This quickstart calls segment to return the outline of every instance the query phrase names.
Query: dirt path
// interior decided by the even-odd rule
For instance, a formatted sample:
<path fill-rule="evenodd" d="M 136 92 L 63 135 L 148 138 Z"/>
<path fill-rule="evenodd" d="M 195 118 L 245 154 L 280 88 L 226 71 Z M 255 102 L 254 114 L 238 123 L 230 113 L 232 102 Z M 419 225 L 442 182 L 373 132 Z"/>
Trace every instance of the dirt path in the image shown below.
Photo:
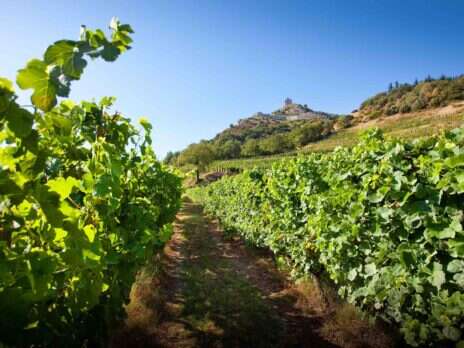
<path fill-rule="evenodd" d="M 247 248 L 240 240 L 225 240 L 216 224 L 203 217 L 201 206 L 185 201 L 182 209 L 178 216 L 173 237 L 166 247 L 163 259 L 163 275 L 160 281 L 150 282 L 138 296 L 142 298 L 145 308 L 129 311 L 129 316 L 140 317 L 128 332 L 112 344 L 119 347 L 323 347 L 339 347 L 324 340 L 317 332 L 324 320 L 315 313 L 305 313 L 296 306 L 298 299 L 288 288 L 287 282 L 276 269 L 272 260 L 265 252 Z M 146 315 L 147 307 L 153 309 Z"/>

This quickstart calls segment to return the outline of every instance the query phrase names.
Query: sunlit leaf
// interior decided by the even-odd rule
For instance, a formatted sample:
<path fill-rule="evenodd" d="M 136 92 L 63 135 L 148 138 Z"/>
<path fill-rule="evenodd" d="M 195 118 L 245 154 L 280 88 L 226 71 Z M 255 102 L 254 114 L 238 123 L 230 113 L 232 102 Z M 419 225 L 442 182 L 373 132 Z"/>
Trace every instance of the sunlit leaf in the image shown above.
<path fill-rule="evenodd" d="M 34 91 L 31 98 L 33 104 L 40 109 L 44 111 L 49 111 L 52 107 L 56 105 L 57 85 L 52 81 L 48 70 L 48 66 L 42 61 L 35 59 L 30 61 L 24 69 L 19 70 L 17 77 L 17 83 L 20 88 L 25 89 L 33 89 Z"/>

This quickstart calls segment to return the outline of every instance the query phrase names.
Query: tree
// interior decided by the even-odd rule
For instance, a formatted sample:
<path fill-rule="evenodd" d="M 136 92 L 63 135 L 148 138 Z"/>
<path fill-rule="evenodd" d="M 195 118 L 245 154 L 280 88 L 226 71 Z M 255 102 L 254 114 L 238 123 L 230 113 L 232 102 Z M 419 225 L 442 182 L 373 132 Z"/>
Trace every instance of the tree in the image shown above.
<path fill-rule="evenodd" d="M 201 143 L 193 144 L 189 145 L 179 156 L 179 165 L 187 164 L 191 164 L 196 166 L 196 170 L 197 182 L 199 179 L 199 172 L 204 171 L 209 164 L 215 159 L 215 153 L 212 145 L 206 142 L 199 142 Z"/>
<path fill-rule="evenodd" d="M 218 145 L 217 150 L 217 157 L 221 159 L 229 159 L 236 158 L 240 156 L 241 146 L 240 142 L 236 140 L 231 139 L 220 145 Z"/>
<path fill-rule="evenodd" d="M 175 162 L 179 156 L 180 152 L 178 151 L 174 152 L 170 151 L 168 151 L 163 161 L 164 163 L 169 164 L 175 164 Z"/>
<path fill-rule="evenodd" d="M 267 154 L 275 154 L 284 152 L 293 148 L 293 144 L 289 140 L 288 136 L 281 134 L 276 134 L 266 138 L 261 141 L 259 145 L 260 145 L 261 151 Z"/>
<path fill-rule="evenodd" d="M 256 139 L 249 139 L 242 145 L 241 150 L 241 155 L 245 157 L 249 157 L 258 156 L 262 154 L 260 147 L 259 141 Z"/>
<path fill-rule="evenodd" d="M 291 132 L 289 137 L 295 146 L 303 146 L 311 142 L 316 141 L 320 139 L 324 136 L 327 135 L 330 129 L 328 129 L 329 125 L 319 121 L 320 122 L 314 122 L 308 123 L 300 127 L 295 129 Z"/>

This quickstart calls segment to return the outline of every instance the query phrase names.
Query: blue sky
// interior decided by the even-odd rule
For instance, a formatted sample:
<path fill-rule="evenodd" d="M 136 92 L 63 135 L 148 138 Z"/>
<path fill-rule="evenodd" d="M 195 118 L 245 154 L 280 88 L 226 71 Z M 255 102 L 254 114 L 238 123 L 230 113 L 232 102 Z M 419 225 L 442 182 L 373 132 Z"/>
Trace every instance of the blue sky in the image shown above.
<path fill-rule="evenodd" d="M 257 111 L 267 112 L 278 108 L 287 96 L 318 110 L 340 113 L 350 112 L 366 98 L 386 88 L 391 81 L 409 82 L 427 75 L 437 76 L 443 74 L 454 75 L 464 73 L 464 27 L 463 22 L 464 0 L 421 0 L 257 1 L 246 0 L 222 1 L 155 0 L 149 1 L 53 1 L 0 0 L 0 75 L 12 79 L 28 59 L 41 56 L 47 45 L 61 38 L 77 38 L 80 25 L 105 28 L 112 16 L 118 16 L 122 22 L 130 23 L 135 30 L 133 49 L 113 64 L 92 62 L 81 80 L 73 85 L 71 99 L 79 100 L 110 95 L 118 97 L 116 109 L 135 120 L 142 116 L 149 116 L 154 126 L 154 144 L 156 152 L 162 157 L 169 150 L 180 150 L 190 143 L 211 137 L 232 123 Z"/>

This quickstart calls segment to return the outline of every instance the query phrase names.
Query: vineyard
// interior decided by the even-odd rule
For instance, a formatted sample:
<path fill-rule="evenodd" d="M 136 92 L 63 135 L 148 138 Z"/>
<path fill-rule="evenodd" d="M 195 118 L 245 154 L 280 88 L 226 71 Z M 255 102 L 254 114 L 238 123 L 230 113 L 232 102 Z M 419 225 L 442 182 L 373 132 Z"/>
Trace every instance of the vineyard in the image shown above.
<path fill-rule="evenodd" d="M 253 244 L 271 249 L 277 256 L 284 257 L 297 275 L 312 273 L 330 278 L 337 286 L 340 295 L 370 313 L 398 326 L 407 343 L 412 346 L 426 345 L 434 346 L 440 342 L 455 342 L 459 348 L 464 346 L 462 331 L 464 327 L 464 233 L 463 229 L 464 189 L 464 128 L 459 128 L 440 136 L 414 141 L 394 140 L 386 141 L 379 130 L 372 130 L 365 134 L 359 144 L 351 148 L 340 148 L 328 154 L 315 153 L 305 157 L 276 162 L 270 169 L 246 171 L 236 176 L 225 178 L 206 187 L 194 190 L 195 197 L 203 202 L 208 212 L 216 216 L 229 233 L 237 233 Z"/>
<path fill-rule="evenodd" d="M 71 82 L 80 79 L 89 58 L 112 62 L 130 48 L 132 28 L 114 19 L 110 23 L 111 34 L 109 38 L 101 31 L 82 28 L 79 41 L 61 40 L 48 47 L 41 59 L 33 59 L 17 74 L 17 85 L 24 90 L 32 89 L 31 107 L 19 105 L 12 81 L 0 78 L 0 312 L 0 335 L 2 343 L 14 346 L 62 346 L 66 344 L 95 346 L 104 342 L 107 330 L 123 312 L 136 273 L 170 237 L 172 221 L 180 205 L 181 181 L 177 175 L 157 161 L 151 146 L 151 126 L 145 118 L 140 119 L 140 130 L 121 114 L 109 111 L 115 98 L 103 98 L 99 103 L 84 101 L 78 104 L 64 98 L 59 104 L 56 98 L 69 96 Z"/>
<path fill-rule="evenodd" d="M 0 347 L 297 347 L 390 348 L 398 346 L 464 348 L 464 126 L 463 77 L 402 85 L 370 100 L 363 109 L 377 111 L 371 119 L 336 129 L 329 118 L 318 126 L 324 131 L 307 142 L 264 153 L 270 156 L 239 158 L 241 147 L 257 141 L 259 135 L 273 136 L 271 145 L 283 139 L 277 120 L 269 129 L 229 127 L 229 134 L 247 133 L 241 144 L 235 137 L 223 143 L 223 157 L 215 157 L 214 146 L 204 141 L 188 146 L 190 151 L 171 153 L 171 161 L 159 162 L 152 147 L 152 125 L 145 116 L 137 122 L 114 110 L 115 97 L 75 102 L 69 99 L 72 84 L 80 80 L 90 61 L 115 62 L 132 47 L 133 28 L 113 17 L 107 33 L 82 26 L 78 40 L 59 40 L 49 46 L 40 58 L 28 61 L 18 72 L 14 82 L 0 76 Z M 444 90 L 422 105 L 412 100 L 414 92 L 437 85 Z M 185 156 L 184 175 L 172 165 Z M 289 134 L 305 134 L 299 129 L 288 124 Z M 399 98 L 404 114 L 397 113 L 395 100 Z M 20 101 L 24 95 L 31 98 L 27 105 Z M 449 113 L 438 113 L 438 107 L 448 108 Z M 200 171 L 210 171 L 209 176 L 200 177 Z M 329 300 L 324 291 L 335 295 Z"/>

